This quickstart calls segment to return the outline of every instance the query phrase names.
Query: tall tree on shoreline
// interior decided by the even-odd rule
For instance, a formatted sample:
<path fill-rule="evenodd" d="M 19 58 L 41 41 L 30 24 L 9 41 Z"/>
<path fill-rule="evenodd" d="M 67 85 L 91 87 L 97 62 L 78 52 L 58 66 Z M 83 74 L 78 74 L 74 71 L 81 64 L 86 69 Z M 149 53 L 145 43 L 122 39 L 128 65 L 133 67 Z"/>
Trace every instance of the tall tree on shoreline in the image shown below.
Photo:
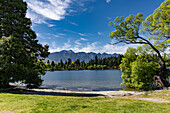
<path fill-rule="evenodd" d="M 19 82 L 17 81 L 23 82 L 29 86 L 32 87 L 32 86 L 37 87 L 41 84 L 42 80 L 41 79 L 41 74 L 45 74 L 45 69 L 44 71 L 43 66 L 44 64 L 42 60 L 38 60 L 38 58 L 44 58 L 48 56 L 49 54 L 48 49 L 48 45 L 43 46 L 40 44 L 38 44 L 38 40 L 36 40 L 36 34 L 31 28 L 31 20 L 28 18 L 26 18 L 27 4 L 21 0 L 0 0 L 0 52 L 0 56 L 2 60 L 0 64 L 0 72 L 2 72 L 1 78 L 7 78 L 2 80 L 6 81 L 4 82 L 0 81 L 1 86 L 0 87 L 4 87 L 8 86 L 9 82 Z"/>
<path fill-rule="evenodd" d="M 115 28 L 115 30 L 110 33 L 109 37 L 110 37 L 117 40 L 118 41 L 112 45 L 122 43 L 131 44 L 141 44 L 145 45 L 146 50 L 154 51 L 157 55 L 159 59 L 160 68 L 159 69 L 155 74 L 153 78 L 157 84 L 161 87 L 169 87 L 170 85 L 170 83 L 166 80 L 170 75 L 170 70 L 167 70 L 165 61 L 161 54 L 162 53 L 168 48 L 170 41 L 170 31 L 170 13 L 169 15 L 170 7 L 170 0 L 165 0 L 161 5 L 160 7 L 156 9 L 152 15 L 148 16 L 144 21 L 143 17 L 142 19 L 143 15 L 142 13 L 138 13 L 137 15 L 130 15 L 124 19 L 124 17 L 117 17 L 113 22 L 112 20 L 109 24 Z M 143 32 L 146 33 L 146 31 L 149 35 L 148 38 L 147 38 L 142 35 L 140 35 L 140 27 L 142 24 L 143 22 Z"/>

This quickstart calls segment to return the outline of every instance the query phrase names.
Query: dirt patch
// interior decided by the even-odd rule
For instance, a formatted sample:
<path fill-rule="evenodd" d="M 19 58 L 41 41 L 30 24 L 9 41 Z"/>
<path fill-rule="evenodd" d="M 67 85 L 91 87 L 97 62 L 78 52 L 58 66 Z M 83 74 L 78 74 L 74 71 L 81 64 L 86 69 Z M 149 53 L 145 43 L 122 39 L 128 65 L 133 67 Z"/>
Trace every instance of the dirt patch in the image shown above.
<path fill-rule="evenodd" d="M 15 111 L 13 110 L 11 111 L 0 111 L 0 113 L 15 113 Z"/>
<path fill-rule="evenodd" d="M 38 93 L 36 94 L 46 94 L 44 93 L 49 94 L 54 94 L 58 95 L 59 94 L 63 94 L 60 96 L 69 95 L 74 95 L 72 96 L 76 95 L 77 97 L 77 95 L 84 96 L 82 95 L 87 96 L 85 95 L 91 96 L 89 95 L 96 96 L 111 97 L 119 97 L 130 96 L 134 96 L 142 94 L 146 93 L 145 92 L 131 91 L 120 91 L 122 90 L 118 91 L 73 91 L 63 90 L 47 89 L 28 89 L 28 91 L 24 93 L 33 94 L 35 93 L 35 95 L 37 91 Z"/>
<path fill-rule="evenodd" d="M 170 101 L 157 98 L 137 98 L 137 100 L 141 100 L 153 102 L 158 103 L 170 103 Z"/>

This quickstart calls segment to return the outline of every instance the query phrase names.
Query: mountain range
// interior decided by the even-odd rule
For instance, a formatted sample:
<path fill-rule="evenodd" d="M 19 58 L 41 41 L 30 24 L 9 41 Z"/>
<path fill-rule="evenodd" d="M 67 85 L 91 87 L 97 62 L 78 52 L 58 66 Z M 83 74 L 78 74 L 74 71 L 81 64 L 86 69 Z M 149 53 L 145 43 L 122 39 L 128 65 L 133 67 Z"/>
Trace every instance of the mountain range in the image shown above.
<path fill-rule="evenodd" d="M 81 61 L 85 60 L 83 61 L 87 62 L 90 61 L 90 60 L 95 58 L 96 55 L 98 58 L 105 58 L 115 56 L 117 57 L 119 54 L 113 53 L 115 54 L 110 54 L 104 53 L 100 54 L 102 53 L 98 53 L 90 52 L 91 53 L 79 52 L 75 53 L 74 51 L 70 50 L 63 50 L 59 52 L 50 53 L 50 54 L 47 59 L 49 59 L 55 61 L 60 62 L 61 58 L 63 62 L 67 61 L 69 57 L 72 61 L 76 61 L 74 60 L 79 59 Z"/>

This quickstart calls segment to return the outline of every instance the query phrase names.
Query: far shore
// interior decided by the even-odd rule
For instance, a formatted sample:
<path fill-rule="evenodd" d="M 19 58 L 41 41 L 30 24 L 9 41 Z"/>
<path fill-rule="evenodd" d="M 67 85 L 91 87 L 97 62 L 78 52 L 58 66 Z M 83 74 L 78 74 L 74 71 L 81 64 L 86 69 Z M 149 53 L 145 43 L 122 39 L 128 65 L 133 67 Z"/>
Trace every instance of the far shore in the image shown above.
<path fill-rule="evenodd" d="M 120 70 L 120 68 L 116 68 L 114 69 L 73 69 L 59 70 L 45 70 L 48 71 L 52 72 L 59 71 L 96 71 L 100 70 L 98 71 L 103 70 Z"/>

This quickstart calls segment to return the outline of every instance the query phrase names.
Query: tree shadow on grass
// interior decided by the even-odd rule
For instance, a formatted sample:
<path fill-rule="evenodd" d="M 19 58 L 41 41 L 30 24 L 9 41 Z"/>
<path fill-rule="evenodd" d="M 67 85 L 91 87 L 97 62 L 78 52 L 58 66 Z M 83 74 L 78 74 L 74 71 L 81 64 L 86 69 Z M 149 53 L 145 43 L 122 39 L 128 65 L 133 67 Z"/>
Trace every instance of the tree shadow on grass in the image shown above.
<path fill-rule="evenodd" d="M 59 96 L 73 96 L 78 97 L 76 96 L 81 97 L 91 97 L 106 96 L 101 94 L 95 94 L 83 93 L 79 93 L 73 92 L 75 93 L 65 92 L 61 92 L 57 91 L 59 92 L 55 91 L 57 92 L 52 92 L 38 91 L 28 90 L 24 88 L 18 88 L 14 86 L 11 86 L 5 89 L 0 89 L 0 93 L 4 93 L 19 94 L 34 95 L 44 95 Z"/>

